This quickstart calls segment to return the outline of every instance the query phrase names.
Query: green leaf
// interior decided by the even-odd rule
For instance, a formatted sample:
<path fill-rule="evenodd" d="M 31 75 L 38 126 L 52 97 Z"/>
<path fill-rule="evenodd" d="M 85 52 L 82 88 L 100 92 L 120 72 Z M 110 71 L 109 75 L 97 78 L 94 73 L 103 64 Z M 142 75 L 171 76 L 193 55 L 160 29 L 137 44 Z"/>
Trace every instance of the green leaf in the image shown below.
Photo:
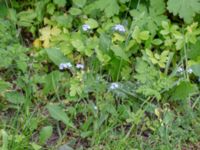
<path fill-rule="evenodd" d="M 4 92 L 11 87 L 11 84 L 10 83 L 0 79 L 0 93 L 3 93 Z"/>
<path fill-rule="evenodd" d="M 14 104 L 21 104 L 25 102 L 25 97 L 21 94 L 17 92 L 9 92 L 5 94 L 6 99 L 10 102 Z"/>
<path fill-rule="evenodd" d="M 179 15 L 180 18 L 183 18 L 186 23 L 191 23 L 195 14 L 200 12 L 200 1 L 198 0 L 168 0 L 167 6 L 168 5 L 167 9 L 172 13 L 174 14 L 172 15 Z"/>
<path fill-rule="evenodd" d="M 79 8 L 71 7 L 69 11 L 71 15 L 76 16 L 81 14 L 82 12 Z"/>
<path fill-rule="evenodd" d="M 143 41 L 148 40 L 149 36 L 149 31 L 140 31 L 139 27 L 137 26 L 136 26 L 132 34 L 132 38 L 134 39 L 139 43 L 141 43 Z"/>
<path fill-rule="evenodd" d="M 52 21 L 56 21 L 58 25 L 59 26 L 69 28 L 72 26 L 72 21 L 73 19 L 71 15 L 53 15 L 52 17 Z"/>
<path fill-rule="evenodd" d="M 64 112 L 60 106 L 52 104 L 48 104 L 46 107 L 48 110 L 52 118 L 53 118 L 58 121 L 62 121 L 64 123 L 68 126 L 73 127 L 73 124 L 72 123 L 65 112 Z"/>
<path fill-rule="evenodd" d="M 87 24 L 93 29 L 98 27 L 98 22 L 95 20 L 91 18 L 89 18 L 85 23 Z"/>
<path fill-rule="evenodd" d="M 17 23 L 19 26 L 29 27 L 33 24 L 31 23 L 34 23 L 34 20 L 37 16 L 36 12 L 34 10 L 30 9 L 31 10 L 23 11 L 22 11 L 19 13 L 17 15 L 18 20 Z"/>
<path fill-rule="evenodd" d="M 68 143 L 63 145 L 62 145 L 57 149 L 60 150 L 75 150 L 73 148 L 68 145 Z"/>
<path fill-rule="evenodd" d="M 86 4 L 87 0 L 73 0 L 73 3 L 77 6 L 81 8 Z"/>
<path fill-rule="evenodd" d="M 85 48 L 83 41 L 79 39 L 71 39 L 71 44 L 72 44 L 75 49 L 76 47 L 76 50 L 80 52 L 84 52 Z"/>
<path fill-rule="evenodd" d="M 61 51 L 60 49 L 56 48 L 47 48 L 46 51 L 50 60 L 54 62 L 54 64 L 58 65 L 59 67 L 59 64 L 65 62 L 69 62 L 69 61 L 64 55 Z"/>
<path fill-rule="evenodd" d="M 2 140 L 1 144 L 2 144 L 1 150 L 8 150 L 9 138 L 8 134 L 7 133 L 4 129 L 1 129 L 0 132 L 1 137 L 2 135 Z"/>
<path fill-rule="evenodd" d="M 113 51 L 115 55 L 127 61 L 129 61 L 127 54 L 126 54 L 124 50 L 123 52 L 123 50 L 120 46 L 116 45 L 112 45 L 114 46 L 111 46 L 111 50 Z"/>
<path fill-rule="evenodd" d="M 164 42 L 160 39 L 154 39 L 152 42 L 152 44 L 156 45 L 160 45 Z"/>
<path fill-rule="evenodd" d="M 188 52 L 188 58 L 192 59 L 193 60 L 198 60 L 199 57 L 200 59 L 200 40 L 199 40 L 196 42 L 197 43 L 191 46 L 189 51 Z"/>
<path fill-rule="evenodd" d="M 33 142 L 34 143 L 30 143 L 34 150 L 39 150 L 43 147 L 39 145 Z"/>
<path fill-rule="evenodd" d="M 140 32 L 139 36 L 141 40 L 148 40 L 149 36 L 149 31 L 143 31 L 141 32 Z"/>
<path fill-rule="evenodd" d="M 189 83 L 191 82 L 185 81 L 183 81 L 173 89 L 173 92 L 171 98 L 174 100 L 184 100 L 190 95 L 196 91 L 197 89 L 196 85 Z"/>
<path fill-rule="evenodd" d="M 138 9 L 134 9 L 130 11 L 131 16 L 135 17 L 134 18 L 134 21 L 133 21 L 136 25 L 140 27 L 144 27 L 148 29 L 149 32 L 153 35 L 155 35 L 157 30 L 158 30 L 160 25 L 161 25 L 161 22 L 167 18 L 164 14 L 166 10 L 165 7 L 165 1 L 163 0 L 148 0 L 150 3 L 148 10 L 147 7 L 143 5 L 139 5 Z"/>
<path fill-rule="evenodd" d="M 58 5 L 58 7 L 64 7 L 66 3 L 66 0 L 53 0 L 54 3 Z"/>
<path fill-rule="evenodd" d="M 100 49 L 96 49 L 96 52 L 98 60 L 102 63 L 103 63 L 103 65 L 108 63 L 110 60 L 111 59 L 109 55 L 103 53 Z"/>
<path fill-rule="evenodd" d="M 53 130 L 52 126 L 45 126 L 47 127 L 43 127 L 40 132 L 39 137 L 40 144 L 41 143 L 43 144 L 51 137 Z"/>
<path fill-rule="evenodd" d="M 61 73 L 58 71 L 54 71 L 52 72 L 46 76 L 45 81 L 44 88 L 43 90 L 44 94 L 47 94 L 52 92 L 56 93 L 58 88 L 59 79 L 61 78 Z"/>
<path fill-rule="evenodd" d="M 6 5 L 5 1 L 0 1 L 0 7 L 1 13 L 0 14 L 0 18 L 3 18 L 7 16 L 8 12 L 8 7 Z"/>
<path fill-rule="evenodd" d="M 109 49 L 111 44 L 111 37 L 104 33 L 103 32 L 100 36 L 100 40 L 99 43 L 100 49 L 104 50 L 102 51 L 104 52 L 108 52 Z"/>
<path fill-rule="evenodd" d="M 103 0 L 97 0 L 95 3 L 95 8 L 98 9 L 103 10 L 105 13 L 106 17 L 111 17 L 118 14 L 119 12 L 119 6 L 116 0 L 105 0 L 107 1 Z"/>
<path fill-rule="evenodd" d="M 12 9 L 8 9 L 9 13 L 8 12 L 9 16 L 8 16 L 10 20 L 14 23 L 18 22 L 17 21 L 17 17 L 16 10 L 11 8 Z"/>
<path fill-rule="evenodd" d="M 53 3 L 49 3 L 47 6 L 47 12 L 52 15 L 53 15 L 53 14 L 55 10 L 55 5 Z"/>
<path fill-rule="evenodd" d="M 193 72 L 195 75 L 200 77 L 200 64 L 194 64 L 196 65 L 192 65 L 191 68 Z"/>

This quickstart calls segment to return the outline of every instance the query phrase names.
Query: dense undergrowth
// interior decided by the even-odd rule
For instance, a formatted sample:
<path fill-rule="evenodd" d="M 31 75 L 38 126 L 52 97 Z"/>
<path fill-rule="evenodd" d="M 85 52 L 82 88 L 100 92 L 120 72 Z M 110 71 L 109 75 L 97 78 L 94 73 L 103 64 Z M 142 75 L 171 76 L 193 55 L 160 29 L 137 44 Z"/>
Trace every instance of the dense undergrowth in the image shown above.
<path fill-rule="evenodd" d="M 199 24 L 200 2 L 196 0 L 63 0 L 0 0 L 0 145 L 2 150 L 53 150 L 57 149 L 61 150 L 82 149 L 107 150 L 171 150 L 200 149 L 200 51 L 200 29 Z"/>

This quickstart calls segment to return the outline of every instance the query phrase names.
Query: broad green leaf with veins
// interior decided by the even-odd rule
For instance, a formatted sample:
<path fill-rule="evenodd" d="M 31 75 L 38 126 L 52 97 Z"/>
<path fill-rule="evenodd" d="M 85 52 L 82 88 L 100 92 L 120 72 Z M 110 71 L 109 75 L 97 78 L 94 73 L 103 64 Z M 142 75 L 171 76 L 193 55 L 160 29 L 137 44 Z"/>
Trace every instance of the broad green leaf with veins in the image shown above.
<path fill-rule="evenodd" d="M 200 1 L 198 0 L 168 0 L 167 6 L 168 5 L 167 9 L 172 13 L 174 14 L 172 15 L 179 15 L 180 18 L 183 18 L 186 23 L 191 23 L 195 14 L 200 12 Z"/>

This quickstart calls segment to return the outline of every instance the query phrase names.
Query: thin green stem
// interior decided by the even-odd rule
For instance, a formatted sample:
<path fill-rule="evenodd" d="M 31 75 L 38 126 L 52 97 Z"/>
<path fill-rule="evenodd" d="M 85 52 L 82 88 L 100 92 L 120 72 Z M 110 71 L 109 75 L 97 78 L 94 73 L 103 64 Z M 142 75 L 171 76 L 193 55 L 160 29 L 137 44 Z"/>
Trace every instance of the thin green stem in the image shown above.
<path fill-rule="evenodd" d="M 188 68 L 188 64 L 187 51 L 187 46 L 185 42 L 184 44 L 184 52 L 185 66 L 186 70 L 185 71 L 186 78 L 189 82 Z"/>

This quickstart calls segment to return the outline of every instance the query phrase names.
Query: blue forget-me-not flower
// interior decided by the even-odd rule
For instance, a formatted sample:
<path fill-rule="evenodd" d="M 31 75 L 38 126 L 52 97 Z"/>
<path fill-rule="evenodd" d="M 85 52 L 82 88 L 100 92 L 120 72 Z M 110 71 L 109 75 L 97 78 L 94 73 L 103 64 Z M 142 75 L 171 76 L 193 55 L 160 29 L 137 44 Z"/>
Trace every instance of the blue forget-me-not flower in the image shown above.
<path fill-rule="evenodd" d="M 82 26 L 83 31 L 87 31 L 92 28 L 87 24 L 85 24 L 83 25 Z"/>

